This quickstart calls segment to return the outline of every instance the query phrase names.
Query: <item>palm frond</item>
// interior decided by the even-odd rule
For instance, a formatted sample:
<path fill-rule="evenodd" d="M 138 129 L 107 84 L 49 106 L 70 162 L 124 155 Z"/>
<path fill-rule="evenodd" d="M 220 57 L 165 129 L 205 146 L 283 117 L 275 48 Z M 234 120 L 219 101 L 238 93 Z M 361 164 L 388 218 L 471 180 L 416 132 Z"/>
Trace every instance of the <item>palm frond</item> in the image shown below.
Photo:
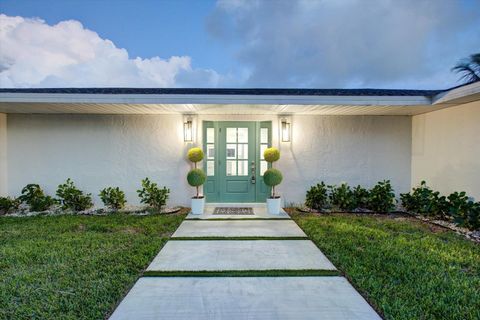
<path fill-rule="evenodd" d="M 469 59 L 465 59 L 461 61 L 454 67 L 451 70 L 461 75 L 459 81 L 463 81 L 466 83 L 472 83 L 480 80 L 480 53 L 478 54 L 472 54 Z"/>
<path fill-rule="evenodd" d="M 475 53 L 477 54 L 472 54 L 470 57 L 471 63 L 477 65 L 475 66 L 480 67 L 480 53 Z"/>

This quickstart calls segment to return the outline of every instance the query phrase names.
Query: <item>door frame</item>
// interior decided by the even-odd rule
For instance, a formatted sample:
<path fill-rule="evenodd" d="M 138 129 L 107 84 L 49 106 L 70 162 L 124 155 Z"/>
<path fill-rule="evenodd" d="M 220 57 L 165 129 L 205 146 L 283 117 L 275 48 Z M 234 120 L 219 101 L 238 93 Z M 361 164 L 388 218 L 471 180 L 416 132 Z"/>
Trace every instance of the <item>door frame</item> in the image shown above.
<path fill-rule="evenodd" d="M 266 186 L 263 181 L 263 178 L 260 174 L 260 166 L 261 156 L 260 147 L 261 143 L 260 139 L 262 127 L 268 129 L 268 147 L 272 147 L 272 121 L 251 121 L 247 120 L 229 121 L 210 121 L 204 120 L 202 123 L 202 145 L 205 155 L 203 162 L 203 169 L 207 174 L 207 162 L 212 161 L 214 162 L 213 176 L 208 176 L 204 185 L 203 190 L 206 202 L 229 202 L 228 199 L 222 199 L 220 189 L 222 184 L 221 177 L 224 176 L 219 174 L 219 166 L 218 164 L 220 153 L 218 146 L 220 139 L 220 131 L 219 133 L 220 124 L 224 125 L 233 124 L 241 122 L 245 122 L 254 123 L 255 163 L 256 163 L 255 174 L 256 182 L 253 186 L 254 188 L 254 198 L 253 202 L 265 202 L 270 193 L 270 187 Z M 207 141 L 207 129 L 213 128 L 214 132 L 213 136 L 214 142 L 214 159 L 208 159 L 207 148 L 211 141 Z M 271 166 L 268 162 L 268 168 Z M 249 172 L 250 170 L 250 163 L 249 165 Z"/>

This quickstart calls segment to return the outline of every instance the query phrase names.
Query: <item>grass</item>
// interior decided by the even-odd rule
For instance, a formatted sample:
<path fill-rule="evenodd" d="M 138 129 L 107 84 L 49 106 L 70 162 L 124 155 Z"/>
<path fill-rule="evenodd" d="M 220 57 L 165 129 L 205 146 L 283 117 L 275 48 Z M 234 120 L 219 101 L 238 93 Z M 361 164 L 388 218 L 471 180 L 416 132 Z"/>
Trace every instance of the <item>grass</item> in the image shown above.
<path fill-rule="evenodd" d="M 371 215 L 338 214 L 324 215 L 306 214 L 291 210 L 290 215 L 305 232 L 372 305 L 387 319 L 480 319 L 480 245 L 467 240 L 450 231 L 423 223 L 408 217 Z"/>
<path fill-rule="evenodd" d="M 18 218 L 0 217 L 0 319 L 102 319 L 112 312 L 117 302 L 122 298 L 186 216 L 188 211 L 184 210 L 179 213 L 168 215 L 132 216 L 121 214 L 105 216 L 61 216 Z"/>
<path fill-rule="evenodd" d="M 306 269 L 302 270 L 280 270 L 275 269 L 271 270 L 231 270 L 209 271 L 146 271 L 143 276 L 150 277 L 282 277 L 305 276 L 338 276 L 339 272 L 335 270 Z"/>
<path fill-rule="evenodd" d="M 118 214 L 107 216 L 74 216 L 7 218 L 0 218 L 0 319 L 99 319 L 107 317 L 188 213 L 183 209 L 179 214 L 142 216 Z M 300 213 L 290 210 L 291 216 L 305 232 L 374 307 L 387 319 L 480 319 L 480 246 L 440 227 L 435 227 L 407 217 L 394 216 L 340 214 L 320 215 Z M 251 276 L 333 276 L 339 272 L 326 270 L 234 270 L 232 271 L 165 272 L 147 271 L 144 276 L 158 277 L 193 276 L 213 277 L 218 276 L 240 277 Z M 204 237 L 208 240 L 218 239 L 214 237 Z"/>

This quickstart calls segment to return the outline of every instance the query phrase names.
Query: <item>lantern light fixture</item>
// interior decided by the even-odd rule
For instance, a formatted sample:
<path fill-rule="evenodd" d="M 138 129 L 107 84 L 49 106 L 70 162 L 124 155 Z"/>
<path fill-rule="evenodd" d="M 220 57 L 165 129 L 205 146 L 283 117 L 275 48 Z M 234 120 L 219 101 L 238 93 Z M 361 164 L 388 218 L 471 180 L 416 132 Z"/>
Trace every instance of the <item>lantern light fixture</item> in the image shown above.
<path fill-rule="evenodd" d="M 287 119 L 286 118 L 282 118 L 281 121 L 281 141 L 284 142 L 290 142 L 291 140 L 291 123 L 287 121 Z"/>
<path fill-rule="evenodd" d="M 186 119 L 188 120 L 184 121 L 184 142 L 193 142 L 193 124 L 191 119 Z"/>

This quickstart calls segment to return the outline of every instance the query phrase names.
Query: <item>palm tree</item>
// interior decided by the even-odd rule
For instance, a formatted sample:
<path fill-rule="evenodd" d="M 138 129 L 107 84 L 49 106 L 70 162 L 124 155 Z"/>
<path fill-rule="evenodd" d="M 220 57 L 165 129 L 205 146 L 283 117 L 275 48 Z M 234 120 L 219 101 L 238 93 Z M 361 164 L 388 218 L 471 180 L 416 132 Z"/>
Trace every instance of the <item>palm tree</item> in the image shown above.
<path fill-rule="evenodd" d="M 461 60 L 456 66 L 452 68 L 452 72 L 453 71 L 462 75 L 459 80 L 463 80 L 466 83 L 472 83 L 480 80 L 480 52 L 475 54 L 471 54 L 469 58 Z"/>

